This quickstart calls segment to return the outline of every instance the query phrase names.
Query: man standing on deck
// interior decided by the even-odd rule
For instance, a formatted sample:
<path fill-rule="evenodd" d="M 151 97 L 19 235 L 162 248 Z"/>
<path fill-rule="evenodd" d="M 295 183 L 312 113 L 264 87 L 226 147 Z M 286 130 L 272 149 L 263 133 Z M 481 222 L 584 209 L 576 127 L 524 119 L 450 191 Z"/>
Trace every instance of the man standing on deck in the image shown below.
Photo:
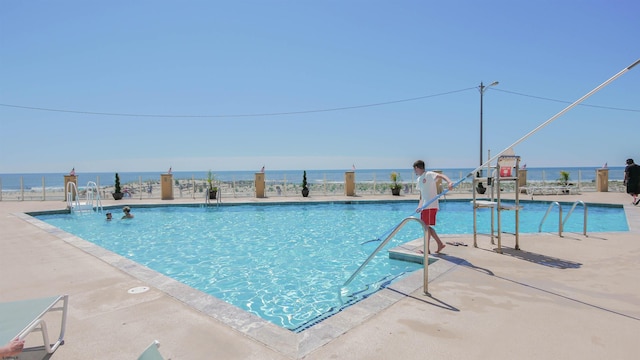
<path fill-rule="evenodd" d="M 416 212 L 420 212 L 421 220 L 428 226 L 427 245 L 427 249 L 430 254 L 429 247 L 430 238 L 432 237 L 436 240 L 438 247 L 436 253 L 439 253 L 445 246 L 433 228 L 436 224 L 436 217 L 439 206 L 438 198 L 429 204 L 423 209 L 422 208 L 426 203 L 437 196 L 437 185 L 436 181 L 439 179 L 447 182 L 449 191 L 453 188 L 453 183 L 446 175 L 430 171 L 425 171 L 425 163 L 421 160 L 417 160 L 413 165 L 414 171 L 417 176 L 417 188 L 420 192 L 420 200 Z"/>
<path fill-rule="evenodd" d="M 640 192 L 640 166 L 634 163 L 633 159 L 630 158 L 626 160 L 627 167 L 626 165 L 625 170 L 624 185 L 626 185 L 626 189 L 627 193 L 633 197 L 633 204 L 637 206 L 640 202 L 640 198 L 637 197 Z"/>

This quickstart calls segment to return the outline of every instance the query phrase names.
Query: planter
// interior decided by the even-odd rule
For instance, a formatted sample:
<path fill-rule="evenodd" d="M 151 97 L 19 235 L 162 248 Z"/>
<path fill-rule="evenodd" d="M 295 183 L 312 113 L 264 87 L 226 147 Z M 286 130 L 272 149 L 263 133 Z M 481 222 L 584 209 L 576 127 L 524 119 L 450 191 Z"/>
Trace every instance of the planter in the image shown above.
<path fill-rule="evenodd" d="M 394 171 L 395 172 L 391 172 L 390 177 L 391 182 L 390 187 L 392 191 L 392 195 L 397 196 L 401 195 L 400 194 L 401 189 L 402 191 L 401 177 L 399 173 Z"/>
<path fill-rule="evenodd" d="M 309 189 L 305 187 L 305 188 L 302 189 L 302 196 L 304 197 L 308 197 L 309 193 Z"/>
<path fill-rule="evenodd" d="M 119 192 L 119 193 L 114 192 L 113 194 L 112 192 L 112 195 L 115 201 L 116 200 L 121 200 L 123 197 L 124 193 Z"/>
<path fill-rule="evenodd" d="M 210 190 L 209 189 L 208 194 L 210 200 L 212 199 L 216 199 L 217 195 L 217 190 Z"/>

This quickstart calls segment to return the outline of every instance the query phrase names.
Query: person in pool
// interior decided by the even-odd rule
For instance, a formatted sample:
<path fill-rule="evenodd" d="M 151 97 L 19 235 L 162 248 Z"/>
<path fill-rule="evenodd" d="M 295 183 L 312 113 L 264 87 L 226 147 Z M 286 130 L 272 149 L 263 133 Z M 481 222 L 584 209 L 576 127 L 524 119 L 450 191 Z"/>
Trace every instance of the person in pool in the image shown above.
<path fill-rule="evenodd" d="M 111 212 L 107 212 L 106 215 L 106 220 L 108 221 L 112 220 L 112 214 Z"/>
<path fill-rule="evenodd" d="M 123 215 L 122 219 L 130 219 L 134 218 L 134 215 L 129 211 L 131 211 L 129 206 L 125 206 L 123 209 L 123 211 L 124 215 Z"/>

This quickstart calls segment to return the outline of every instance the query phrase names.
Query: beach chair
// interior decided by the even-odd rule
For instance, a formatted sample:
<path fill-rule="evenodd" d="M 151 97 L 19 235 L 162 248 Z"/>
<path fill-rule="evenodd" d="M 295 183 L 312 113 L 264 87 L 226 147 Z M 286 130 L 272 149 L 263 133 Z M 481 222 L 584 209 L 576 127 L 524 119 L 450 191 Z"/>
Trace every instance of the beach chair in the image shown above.
<path fill-rule="evenodd" d="M 138 360 L 164 360 L 158 349 L 160 344 L 157 340 L 154 340 L 138 358 Z"/>
<path fill-rule="evenodd" d="M 64 344 L 64 338 L 66 323 L 68 304 L 68 295 L 57 296 L 2 303 L 0 303 L 0 344 L 5 344 L 16 338 L 25 339 L 31 332 L 38 331 L 42 333 L 44 348 L 48 354 L 52 354 L 60 345 Z M 50 344 L 47 326 L 44 320 L 44 316 L 52 312 L 61 312 L 60 329 L 59 335 L 57 340 L 54 344 Z"/>

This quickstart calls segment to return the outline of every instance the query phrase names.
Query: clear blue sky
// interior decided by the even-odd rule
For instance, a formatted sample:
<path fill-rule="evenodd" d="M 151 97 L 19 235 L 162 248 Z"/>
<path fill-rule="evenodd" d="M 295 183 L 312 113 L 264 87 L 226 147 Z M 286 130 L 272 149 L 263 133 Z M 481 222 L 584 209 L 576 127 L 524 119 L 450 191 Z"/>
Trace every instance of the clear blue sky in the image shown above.
<path fill-rule="evenodd" d="M 8 0 L 0 2 L 0 173 L 56 172 L 133 171 L 181 171 L 282 169 L 410 168 L 413 160 L 424 159 L 430 168 L 477 167 L 479 162 L 480 83 L 501 82 L 484 93 L 484 149 L 498 153 L 579 98 L 640 58 L 640 2 L 635 0 L 439 1 L 334 0 L 330 1 L 26 1 Z M 623 166 L 626 157 L 640 158 L 640 66 L 635 67 L 588 100 L 535 134 L 514 149 L 528 167 L 565 166 Z"/>

